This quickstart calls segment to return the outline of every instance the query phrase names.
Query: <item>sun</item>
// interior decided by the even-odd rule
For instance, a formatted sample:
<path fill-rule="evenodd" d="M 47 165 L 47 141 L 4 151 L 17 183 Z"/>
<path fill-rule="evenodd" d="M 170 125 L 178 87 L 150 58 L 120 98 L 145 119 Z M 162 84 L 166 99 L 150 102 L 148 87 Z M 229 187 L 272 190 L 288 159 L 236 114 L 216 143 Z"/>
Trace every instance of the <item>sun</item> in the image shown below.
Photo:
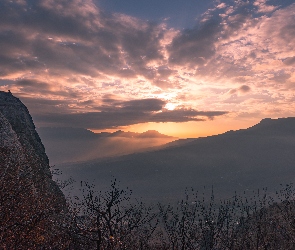
<path fill-rule="evenodd" d="M 165 106 L 166 109 L 169 110 L 174 110 L 176 106 L 175 104 L 171 103 L 167 103 Z"/>

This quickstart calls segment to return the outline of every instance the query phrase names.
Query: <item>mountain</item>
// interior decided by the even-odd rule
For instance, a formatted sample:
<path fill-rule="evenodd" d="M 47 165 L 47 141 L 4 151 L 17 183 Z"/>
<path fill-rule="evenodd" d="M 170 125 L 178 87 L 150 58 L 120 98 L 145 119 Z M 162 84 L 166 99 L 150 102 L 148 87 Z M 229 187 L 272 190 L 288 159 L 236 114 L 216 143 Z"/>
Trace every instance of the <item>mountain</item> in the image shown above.
<path fill-rule="evenodd" d="M 174 138 L 171 136 L 164 135 L 155 130 L 149 130 L 147 131 L 142 133 L 137 136 L 139 138 Z"/>
<path fill-rule="evenodd" d="M 64 178 L 71 176 L 78 180 L 92 180 L 101 187 L 105 187 L 110 183 L 110 179 L 114 177 L 120 180 L 122 186 L 127 186 L 133 190 L 135 195 L 150 201 L 177 200 L 182 196 L 186 187 L 192 187 L 196 190 L 204 190 L 205 185 L 208 192 L 213 186 L 216 197 L 225 198 L 232 196 L 235 191 L 240 192 L 245 191 L 249 193 L 259 188 L 268 187 L 270 191 L 278 189 L 280 184 L 293 182 L 295 178 L 295 118 L 283 118 L 279 119 L 263 119 L 259 124 L 247 129 L 229 132 L 219 135 L 200 138 L 178 144 L 174 143 L 169 147 L 159 150 L 129 155 L 110 159 L 72 164 L 66 164 L 58 166 L 64 171 Z"/>
<path fill-rule="evenodd" d="M 107 137 L 113 137 L 136 138 L 168 138 L 177 139 L 174 137 L 162 134 L 155 130 L 149 130 L 145 132 L 141 133 L 133 132 L 125 132 L 121 130 L 116 131 L 112 133 L 107 132 L 95 133 L 89 130 L 83 128 L 61 127 L 41 127 L 36 129 L 38 130 L 38 131 L 42 137 L 46 139 L 53 138 L 68 139 L 91 138 L 96 139 L 94 138 Z"/>
<path fill-rule="evenodd" d="M 44 147 L 36 131 L 31 117 L 27 109 L 19 99 L 15 97 L 10 93 L 0 91 L 0 191 L 0 249 L 40 249 L 49 245 L 55 248 L 59 245 L 59 250 L 65 247 L 67 235 L 62 229 L 62 225 L 65 218 L 64 215 L 67 210 L 65 197 L 57 185 L 53 180 L 49 167 L 49 161 L 44 149 Z M 53 239 L 59 236 L 59 240 Z"/>
<path fill-rule="evenodd" d="M 251 127 L 246 130 L 241 130 L 237 131 L 237 133 L 248 134 L 264 136 L 289 136 L 289 135 L 293 136 L 295 132 L 295 117 L 291 117 L 287 118 L 283 118 L 275 119 L 266 118 L 262 120 L 257 124 Z"/>
<path fill-rule="evenodd" d="M 83 128 L 44 127 L 36 128 L 46 148 L 46 152 L 49 157 L 51 164 L 58 164 L 67 162 L 86 161 L 106 157 L 111 157 L 149 150 L 152 148 L 161 146 L 177 139 L 177 138 L 161 134 L 156 131 L 147 131 L 143 133 L 127 132 L 119 130 L 115 132 L 111 133 L 106 132 L 96 133 Z"/>
<path fill-rule="evenodd" d="M 118 131 L 111 133 L 104 133 L 104 136 L 115 137 L 119 137 L 136 138 L 172 138 L 177 139 L 174 137 L 162 134 L 155 130 L 149 130 L 145 132 L 141 133 L 131 132 L 125 132 L 121 130 L 118 130 Z"/>

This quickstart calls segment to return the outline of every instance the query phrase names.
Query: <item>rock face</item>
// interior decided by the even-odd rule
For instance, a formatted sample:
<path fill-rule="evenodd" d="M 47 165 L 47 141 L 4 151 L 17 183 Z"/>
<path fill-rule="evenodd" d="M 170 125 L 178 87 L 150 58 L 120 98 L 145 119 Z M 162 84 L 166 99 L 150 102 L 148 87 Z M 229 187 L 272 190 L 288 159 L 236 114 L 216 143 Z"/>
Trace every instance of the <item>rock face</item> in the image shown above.
<path fill-rule="evenodd" d="M 63 221 L 67 210 L 65 197 L 57 185 L 52 179 L 49 167 L 49 161 L 40 138 L 37 133 L 31 117 L 25 105 L 17 98 L 10 93 L 0 91 L 0 249 L 40 249 L 49 245 L 53 246 L 58 243 L 58 249 L 66 248 L 65 243 L 59 243 L 60 240 L 66 241 L 62 227 Z M 60 235 L 59 236 L 57 241 L 56 235 Z"/>
<path fill-rule="evenodd" d="M 10 92 L 6 93 L 1 91 L 0 94 L 0 113 L 2 113 L 3 118 L 1 119 L 6 119 L 9 124 L 10 124 L 11 128 L 17 136 L 17 139 L 25 150 L 26 152 L 30 152 L 31 156 L 39 161 L 43 171 L 46 175 L 50 176 L 49 165 L 49 161 L 46 155 L 45 150 L 40 138 L 35 129 L 33 121 L 26 106 L 17 98 L 13 96 Z M 9 138 L 6 139 L 9 141 Z"/>
<path fill-rule="evenodd" d="M 1 123 L 0 138 L 0 147 L 7 147 L 11 149 L 14 148 L 23 153 L 28 161 L 32 163 L 31 170 L 35 178 L 45 178 L 44 182 L 48 182 L 50 189 L 57 195 L 64 199 L 63 193 L 60 190 L 54 181 L 52 181 L 49 164 L 49 160 L 45 152 L 45 149 L 37 132 L 36 131 L 35 126 L 27 108 L 19 99 L 15 97 L 9 92 L 4 92 L 0 91 L 0 119 Z"/>

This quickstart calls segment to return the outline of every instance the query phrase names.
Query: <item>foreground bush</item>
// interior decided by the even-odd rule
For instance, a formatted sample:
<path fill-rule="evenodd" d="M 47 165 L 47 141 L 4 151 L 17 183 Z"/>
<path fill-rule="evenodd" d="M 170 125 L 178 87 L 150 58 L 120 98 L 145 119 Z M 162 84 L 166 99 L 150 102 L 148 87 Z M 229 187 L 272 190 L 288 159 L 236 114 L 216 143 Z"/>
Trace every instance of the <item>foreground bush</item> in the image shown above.
<path fill-rule="evenodd" d="M 131 192 L 127 190 L 121 190 L 114 181 L 109 192 L 103 193 L 95 191 L 95 187 L 86 183 L 82 184 L 83 197 L 73 201 L 71 206 L 80 237 L 84 240 L 84 249 L 194 249 L 266 249 L 295 249 L 295 204 L 293 200 L 294 189 L 292 185 L 288 185 L 284 188 L 274 197 L 267 196 L 267 190 L 258 191 L 249 198 L 235 195 L 232 199 L 215 202 L 213 191 L 209 200 L 200 197 L 192 191 L 186 191 L 185 198 L 175 205 L 167 205 L 159 204 L 155 207 L 147 207 L 143 203 L 131 200 Z"/>
<path fill-rule="evenodd" d="M 106 192 L 97 191 L 95 187 L 86 182 L 81 183 L 82 197 L 72 197 L 65 211 L 55 210 L 51 196 L 37 194 L 34 185 L 23 170 L 15 165 L 15 173 L 2 172 L 0 176 L 0 249 L 98 249 L 102 250 L 137 249 L 182 250 L 253 249 L 295 249 L 295 203 L 293 199 L 295 193 L 293 185 L 284 186 L 275 196 L 267 196 L 267 189 L 253 193 L 251 197 L 234 195 L 231 199 L 219 201 L 215 199 L 213 191 L 210 197 L 206 199 L 205 195 L 199 195 L 192 190 L 185 192 L 184 199 L 176 204 L 157 204 L 153 206 L 148 206 L 138 200 L 132 200 L 132 192 L 127 189 L 120 189 L 116 181 L 112 182 L 110 189 Z"/>

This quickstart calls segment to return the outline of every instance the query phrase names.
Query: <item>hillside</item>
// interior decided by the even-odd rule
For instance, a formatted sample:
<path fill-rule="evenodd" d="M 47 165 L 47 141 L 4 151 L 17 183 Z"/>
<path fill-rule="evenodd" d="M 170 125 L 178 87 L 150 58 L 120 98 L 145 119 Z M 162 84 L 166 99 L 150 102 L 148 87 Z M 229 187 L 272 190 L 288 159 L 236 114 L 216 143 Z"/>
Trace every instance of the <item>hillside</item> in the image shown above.
<path fill-rule="evenodd" d="M 106 186 L 113 176 L 119 180 L 123 186 L 127 186 L 134 190 L 135 194 L 149 200 L 174 200 L 180 197 L 186 187 L 191 187 L 201 191 L 205 185 L 209 190 L 213 186 L 216 194 L 220 197 L 230 197 L 236 191 L 241 192 L 246 191 L 250 192 L 262 187 L 277 188 L 280 183 L 294 182 L 295 170 L 294 166 L 295 158 L 295 118 L 283 118 L 281 119 L 265 119 L 258 124 L 248 129 L 228 132 L 220 135 L 201 138 L 179 145 L 151 152 L 139 153 L 110 159 L 72 164 L 60 165 L 65 177 L 70 176 L 77 179 L 94 180 L 101 187 Z"/>

